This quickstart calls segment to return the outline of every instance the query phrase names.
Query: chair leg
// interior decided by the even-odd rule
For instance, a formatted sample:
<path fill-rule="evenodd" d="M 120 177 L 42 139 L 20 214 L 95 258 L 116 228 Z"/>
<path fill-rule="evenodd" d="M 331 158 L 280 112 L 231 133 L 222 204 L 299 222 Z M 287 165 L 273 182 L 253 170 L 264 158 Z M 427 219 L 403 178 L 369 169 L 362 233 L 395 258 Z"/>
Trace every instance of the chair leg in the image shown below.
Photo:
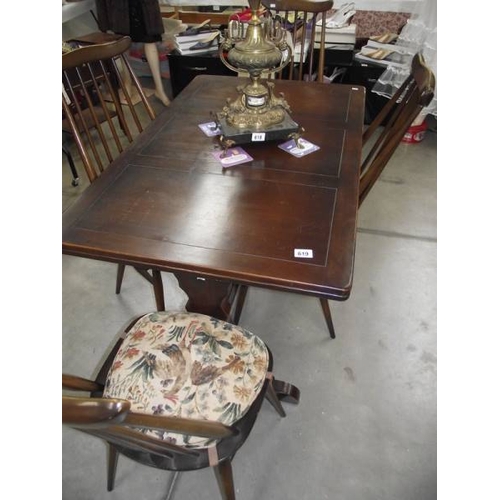
<path fill-rule="evenodd" d="M 274 388 L 273 383 L 274 378 L 271 380 L 269 380 L 267 387 L 265 396 L 266 398 L 281 417 L 286 417 L 285 411 L 282 405 Z"/>
<path fill-rule="evenodd" d="M 233 319 L 232 322 L 237 325 L 239 324 L 239 321 L 246 297 L 248 286 L 244 285 L 239 285 L 239 288 L 236 299 L 236 303 L 233 315 Z M 334 340 L 336 337 L 332 319 L 329 305 L 328 300 L 324 298 L 320 298 L 320 302 L 327 325 L 330 336 Z"/>
<path fill-rule="evenodd" d="M 156 303 L 157 311 L 165 311 L 165 305 L 163 285 L 161 274 L 161 272 L 157 270 L 151 270 L 151 274 L 146 269 L 136 267 L 135 270 L 148 281 L 153 285 L 154 294 Z"/>
<path fill-rule="evenodd" d="M 161 274 L 161 272 L 156 270 L 152 270 L 153 285 L 154 289 L 155 299 L 158 311 L 165 311 L 165 307 L 164 294 L 163 284 Z"/>
<path fill-rule="evenodd" d="M 218 483 L 222 498 L 222 500 L 235 500 L 235 495 L 231 461 L 230 459 L 226 459 L 214 467 L 214 472 Z"/>
<path fill-rule="evenodd" d="M 244 285 L 239 285 L 237 294 L 236 299 L 236 303 L 232 322 L 236 325 L 238 325 L 241 314 L 244 304 L 248 290 L 248 286 Z"/>
<path fill-rule="evenodd" d="M 294 385 L 288 382 L 279 380 L 273 378 L 272 383 L 273 389 L 277 396 L 279 400 L 285 402 L 293 404 L 298 404 L 300 400 L 300 390 Z"/>
<path fill-rule="evenodd" d="M 330 310 L 329 306 L 328 299 L 322 298 L 320 298 L 320 302 L 322 307 L 323 312 L 331 338 L 334 339 L 336 338 Z"/>
<path fill-rule="evenodd" d="M 177 482 L 181 473 L 180 471 L 174 471 L 171 476 L 169 482 L 167 491 L 167 495 L 164 500 L 171 500 L 173 497 L 174 490 Z"/>
<path fill-rule="evenodd" d="M 108 460 L 107 483 L 107 490 L 112 491 L 114 487 L 114 483 L 115 479 L 117 465 L 118 453 L 116 449 L 113 445 L 109 444 L 108 447 Z"/>
<path fill-rule="evenodd" d="M 115 292 L 117 294 L 119 294 L 121 290 L 121 286 L 123 281 L 125 266 L 124 264 L 118 264 L 117 274 Z"/>
<path fill-rule="evenodd" d="M 62 150 L 66 157 L 68 161 L 70 169 L 72 173 L 73 178 L 72 183 L 73 186 L 78 186 L 79 182 L 79 176 L 75 165 L 71 154 L 67 148 L 63 144 L 62 149 Z"/>

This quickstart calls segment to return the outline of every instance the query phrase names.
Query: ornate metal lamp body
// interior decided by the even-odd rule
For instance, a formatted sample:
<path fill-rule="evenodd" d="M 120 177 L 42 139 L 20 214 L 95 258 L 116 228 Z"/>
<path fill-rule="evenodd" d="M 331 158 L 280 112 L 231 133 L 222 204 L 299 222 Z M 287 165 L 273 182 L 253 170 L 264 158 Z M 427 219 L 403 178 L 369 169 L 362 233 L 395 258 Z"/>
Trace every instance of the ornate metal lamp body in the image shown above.
<path fill-rule="evenodd" d="M 281 71 L 290 61 L 291 49 L 286 42 L 286 34 L 280 23 L 271 19 L 263 23 L 258 15 L 260 8 L 261 0 L 249 0 L 252 16 L 248 23 L 245 36 L 243 36 L 244 28 L 243 24 L 234 20 L 230 21 L 227 32 L 219 50 L 220 59 L 227 67 L 236 72 L 247 71 L 250 79 L 248 84 L 236 87 L 239 95 L 233 102 L 229 97 L 226 106 L 216 115 L 222 132 L 221 141 L 229 141 L 233 144 L 249 142 L 256 140 L 271 140 L 290 137 L 299 130 L 299 125 L 291 119 L 289 106 L 282 93 L 278 98 L 274 93 L 274 83 L 269 80 L 262 81 L 261 76 Z"/>

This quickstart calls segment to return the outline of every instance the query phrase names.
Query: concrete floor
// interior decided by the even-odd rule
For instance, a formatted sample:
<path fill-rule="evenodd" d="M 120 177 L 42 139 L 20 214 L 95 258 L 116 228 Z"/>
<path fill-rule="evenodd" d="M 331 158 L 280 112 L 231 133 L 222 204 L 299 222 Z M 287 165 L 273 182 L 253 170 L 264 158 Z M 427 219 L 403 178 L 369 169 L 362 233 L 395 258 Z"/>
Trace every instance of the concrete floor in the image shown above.
<path fill-rule="evenodd" d="M 330 303 L 338 338 L 330 341 L 318 299 L 254 288 L 250 290 L 240 324 L 263 338 L 274 353 L 276 377 L 296 384 L 301 390 L 300 405 L 286 405 L 287 417 L 282 420 L 266 401 L 248 440 L 236 456 L 233 465 L 238 500 L 336 499 L 341 500 L 429 500 L 437 498 L 436 461 L 436 172 L 437 132 L 428 132 L 423 142 L 415 145 L 402 144 L 360 210 L 353 292 L 348 302 Z M 155 309 L 152 288 L 136 273 L 127 269 L 121 294 L 114 295 L 116 265 L 67 256 L 62 257 L 63 326 L 62 341 L 62 371 L 82 376 L 92 376 L 114 338 L 133 316 Z M 68 500 L 159 500 L 164 498 L 170 473 L 142 466 L 120 456 L 114 492 L 106 492 L 106 448 L 102 442 L 71 429 L 62 428 L 62 498 Z M 174 498 L 180 500 L 220 498 L 212 470 L 186 472 L 179 479 Z M 172 275 L 164 273 L 166 301 L 170 309 L 182 308 L 186 299 Z M 80 187 L 71 187 L 68 167 L 63 160 L 63 210 L 73 202 L 86 185 L 83 179 Z"/>

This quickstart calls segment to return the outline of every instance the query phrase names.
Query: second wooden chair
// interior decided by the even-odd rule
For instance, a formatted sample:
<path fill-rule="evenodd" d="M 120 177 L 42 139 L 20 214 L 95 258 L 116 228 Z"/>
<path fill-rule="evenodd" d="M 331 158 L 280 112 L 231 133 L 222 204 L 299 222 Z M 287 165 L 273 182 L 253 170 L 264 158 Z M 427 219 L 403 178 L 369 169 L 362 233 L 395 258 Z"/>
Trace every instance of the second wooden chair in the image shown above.
<path fill-rule="evenodd" d="M 131 44 L 130 37 L 112 36 L 115 40 L 105 43 L 90 44 L 62 54 L 62 94 L 63 130 L 72 135 L 90 183 L 94 182 L 105 170 L 106 166 L 110 163 L 127 147 L 131 144 L 136 136 L 142 132 L 147 124 L 155 119 L 155 114 L 145 94 L 140 82 L 132 69 L 125 55 Z M 138 266 L 134 269 L 153 285 L 157 310 L 165 310 L 163 284 L 160 272 Z M 125 266 L 119 264 L 115 289 L 116 293 L 120 293 Z"/>
<path fill-rule="evenodd" d="M 276 78 L 285 78 L 291 80 L 304 80 L 312 82 L 323 82 L 322 77 L 325 65 L 325 44 L 326 14 L 333 6 L 333 0 L 320 0 L 316 1 L 304 0 L 263 0 L 262 4 L 266 7 L 268 14 L 274 19 L 278 19 L 289 34 L 288 38 L 293 50 L 290 63 L 281 73 L 277 74 Z"/>
<path fill-rule="evenodd" d="M 63 389 L 91 394 L 82 396 L 67 395 L 62 397 L 62 418 L 64 424 L 105 440 L 109 446 L 108 475 L 108 492 L 114 488 L 116 466 L 119 453 L 146 466 L 177 472 L 172 479 L 176 478 L 178 472 L 213 467 L 224 500 L 235 500 L 235 494 L 231 464 L 233 458 L 250 433 L 264 399 L 268 399 L 282 418 L 286 415 L 280 401 L 279 383 L 272 375 L 272 355 L 263 341 L 247 330 L 201 314 L 178 312 L 154 312 L 143 316 L 134 322 L 111 351 L 94 381 L 71 375 L 63 375 Z M 294 388 L 297 403 L 299 395 L 298 389 Z M 294 387 L 281 382 L 281 386 Z M 171 484 L 168 499 L 173 489 Z"/>

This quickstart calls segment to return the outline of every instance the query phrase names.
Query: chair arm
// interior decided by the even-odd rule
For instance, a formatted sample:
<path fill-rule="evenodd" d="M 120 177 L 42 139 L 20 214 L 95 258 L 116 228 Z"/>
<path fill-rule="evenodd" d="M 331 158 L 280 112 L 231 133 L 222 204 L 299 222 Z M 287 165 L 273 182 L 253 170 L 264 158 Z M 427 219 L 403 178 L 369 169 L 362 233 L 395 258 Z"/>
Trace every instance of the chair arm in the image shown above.
<path fill-rule="evenodd" d="M 102 385 L 85 378 L 75 376 L 66 374 L 62 374 L 62 383 L 63 389 L 82 391 L 92 392 L 97 391 L 102 391 L 103 387 Z"/>
<path fill-rule="evenodd" d="M 232 427 L 227 426 L 219 422 L 213 421 L 156 415 L 133 413 L 129 413 L 124 422 L 128 426 L 163 430 L 188 435 L 194 435 L 204 437 L 217 439 L 236 435 L 240 432 Z"/>
<path fill-rule="evenodd" d="M 122 423 L 125 419 L 130 408 L 130 402 L 118 399 L 89 398 L 62 396 L 62 423 L 79 428 L 91 428 L 108 427 L 111 425 Z"/>

